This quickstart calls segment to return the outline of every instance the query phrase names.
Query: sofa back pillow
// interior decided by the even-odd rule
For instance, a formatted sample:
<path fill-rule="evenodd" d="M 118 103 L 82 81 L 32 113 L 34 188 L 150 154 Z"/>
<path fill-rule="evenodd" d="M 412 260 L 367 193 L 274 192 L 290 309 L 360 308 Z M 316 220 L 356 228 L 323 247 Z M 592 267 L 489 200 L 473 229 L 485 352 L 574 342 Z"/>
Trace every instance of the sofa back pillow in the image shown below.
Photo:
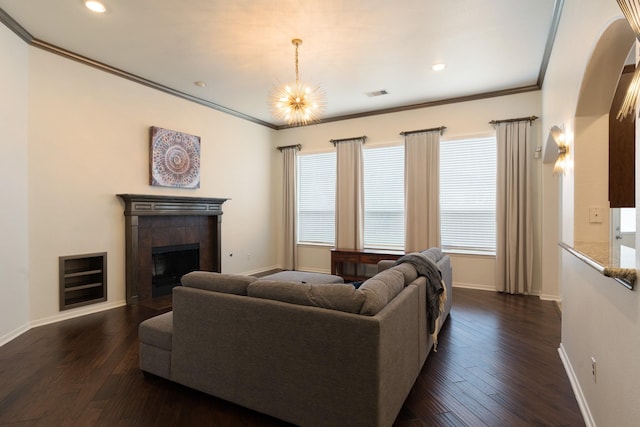
<path fill-rule="evenodd" d="M 418 276 L 416 269 L 412 264 L 408 263 L 402 263 L 392 267 L 393 269 L 402 273 L 404 277 L 405 285 L 407 285 L 414 281 Z"/>
<path fill-rule="evenodd" d="M 365 300 L 360 310 L 360 314 L 369 315 L 375 315 L 404 289 L 405 285 L 405 277 L 403 273 L 394 267 L 394 268 L 382 271 L 366 281 L 357 289 L 364 294 Z"/>
<path fill-rule="evenodd" d="M 214 272 L 200 271 L 195 271 L 186 274 L 182 277 L 181 282 L 183 286 L 201 289 L 211 291 L 225 293 L 240 295 L 247 295 L 247 286 L 258 279 L 252 276 L 239 275 L 235 274 L 223 274 Z"/>
<path fill-rule="evenodd" d="M 365 298 L 363 294 L 350 284 L 316 284 L 282 281 L 261 280 L 251 283 L 248 287 L 248 296 L 257 298 L 270 299 L 294 304 L 318 307 L 352 313 L 358 313 L 360 310 Z"/>

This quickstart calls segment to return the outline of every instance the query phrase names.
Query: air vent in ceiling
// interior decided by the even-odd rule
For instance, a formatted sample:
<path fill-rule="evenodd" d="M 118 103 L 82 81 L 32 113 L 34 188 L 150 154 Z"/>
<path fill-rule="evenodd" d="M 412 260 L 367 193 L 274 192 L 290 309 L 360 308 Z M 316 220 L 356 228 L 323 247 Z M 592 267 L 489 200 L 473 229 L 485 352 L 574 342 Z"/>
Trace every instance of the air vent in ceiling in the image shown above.
<path fill-rule="evenodd" d="M 382 89 L 382 90 L 375 91 L 364 93 L 369 97 L 375 97 L 383 95 L 387 95 L 388 93 L 386 89 Z"/>

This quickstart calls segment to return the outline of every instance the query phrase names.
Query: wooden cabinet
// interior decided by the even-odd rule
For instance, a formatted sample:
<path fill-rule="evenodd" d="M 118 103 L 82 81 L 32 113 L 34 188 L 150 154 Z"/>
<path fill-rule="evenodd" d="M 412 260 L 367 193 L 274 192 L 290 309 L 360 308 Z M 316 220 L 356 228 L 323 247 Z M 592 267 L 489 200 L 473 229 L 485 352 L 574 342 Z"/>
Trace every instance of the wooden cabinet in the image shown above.
<path fill-rule="evenodd" d="M 64 310 L 76 307 L 99 302 L 106 301 L 107 297 L 107 254 L 106 253 L 99 253 L 59 257 L 60 310 Z"/>
<path fill-rule="evenodd" d="M 382 250 L 366 250 L 331 249 L 331 274 L 336 275 L 340 275 L 346 281 L 354 281 L 365 280 L 369 277 L 365 273 L 361 264 L 376 264 L 382 260 L 396 260 L 405 254 L 403 251 Z M 352 270 L 347 271 L 347 264 L 351 264 Z"/>

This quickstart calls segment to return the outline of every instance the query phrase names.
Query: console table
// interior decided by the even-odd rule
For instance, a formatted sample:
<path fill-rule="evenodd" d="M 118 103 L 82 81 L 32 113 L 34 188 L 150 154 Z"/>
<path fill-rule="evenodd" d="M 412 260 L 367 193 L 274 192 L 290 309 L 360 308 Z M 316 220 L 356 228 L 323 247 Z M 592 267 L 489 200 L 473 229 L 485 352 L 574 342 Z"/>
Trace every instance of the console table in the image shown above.
<path fill-rule="evenodd" d="M 331 274 L 341 276 L 346 281 L 354 281 L 365 280 L 368 278 L 363 272 L 359 274 L 358 264 L 376 264 L 382 260 L 396 260 L 404 255 L 404 251 L 384 250 L 377 250 L 367 249 L 359 250 L 335 248 L 331 250 Z M 345 263 L 354 264 L 354 270 L 353 274 L 345 274 Z"/>

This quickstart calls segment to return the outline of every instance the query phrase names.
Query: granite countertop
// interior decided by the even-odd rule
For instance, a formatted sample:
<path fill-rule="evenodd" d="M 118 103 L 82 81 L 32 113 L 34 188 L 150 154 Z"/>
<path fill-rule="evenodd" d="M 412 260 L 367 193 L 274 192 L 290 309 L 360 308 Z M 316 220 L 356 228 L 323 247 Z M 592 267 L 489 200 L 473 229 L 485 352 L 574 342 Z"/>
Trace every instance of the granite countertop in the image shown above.
<path fill-rule="evenodd" d="M 635 267 L 635 248 L 631 248 L 626 246 L 620 246 L 618 251 L 612 251 L 609 242 L 576 242 L 572 248 L 603 267 L 603 273 L 605 276 L 624 280 L 633 284 L 635 283 L 637 274 Z"/>

